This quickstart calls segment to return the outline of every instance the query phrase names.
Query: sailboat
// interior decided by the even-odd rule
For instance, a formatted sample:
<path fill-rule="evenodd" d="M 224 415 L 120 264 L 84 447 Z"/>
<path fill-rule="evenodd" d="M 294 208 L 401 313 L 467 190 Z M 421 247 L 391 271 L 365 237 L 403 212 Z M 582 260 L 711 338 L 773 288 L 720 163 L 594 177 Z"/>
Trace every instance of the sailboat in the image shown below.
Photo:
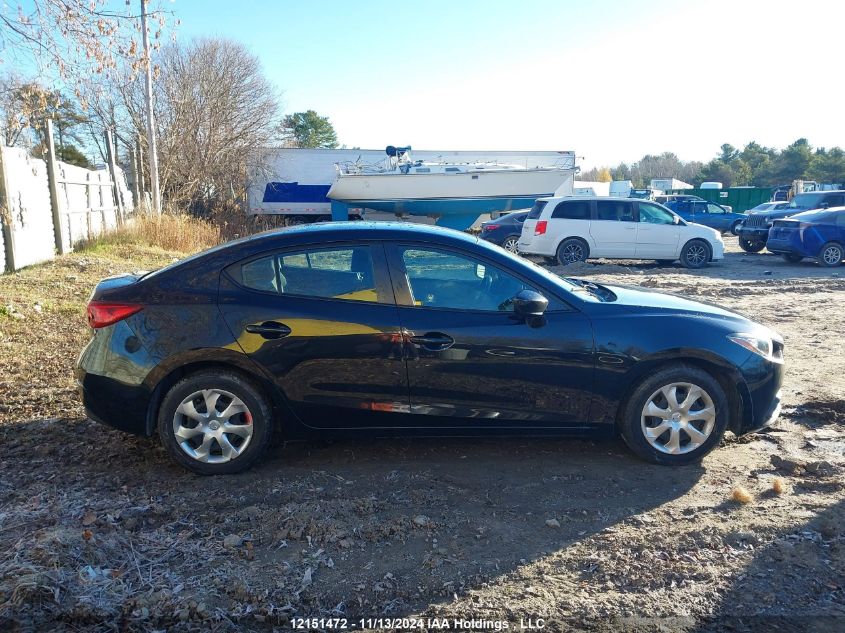
<path fill-rule="evenodd" d="M 538 197 L 571 194 L 576 167 L 572 163 L 551 167 L 531 167 L 493 162 L 458 163 L 454 162 L 413 160 L 410 147 L 387 146 L 385 160 L 374 164 L 364 164 L 357 162 L 336 163 L 337 176 L 326 197 L 352 207 L 403 215 L 435 216 L 439 225 L 461 229 L 469 228 L 481 215 L 531 207 Z"/>

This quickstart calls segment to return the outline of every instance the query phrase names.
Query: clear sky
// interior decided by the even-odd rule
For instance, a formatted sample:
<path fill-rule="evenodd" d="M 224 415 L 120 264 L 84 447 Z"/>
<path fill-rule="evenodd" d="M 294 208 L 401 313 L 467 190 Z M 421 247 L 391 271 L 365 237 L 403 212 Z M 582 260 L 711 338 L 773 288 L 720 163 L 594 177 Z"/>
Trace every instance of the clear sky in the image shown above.
<path fill-rule="evenodd" d="M 168 5 L 182 22 L 175 32 L 180 40 L 203 35 L 223 35 L 243 42 L 261 59 L 268 76 L 282 90 L 285 112 L 314 109 L 332 120 L 342 144 L 364 147 L 410 144 L 421 149 L 465 149 L 576 150 L 584 167 L 635 160 L 644 154 L 673 150 L 683 159 L 709 160 L 725 141 L 739 147 L 752 140 L 779 148 L 804 135 L 814 146 L 845 146 L 845 50 L 843 46 L 844 0 L 627 0 L 341 0 L 178 0 Z"/>

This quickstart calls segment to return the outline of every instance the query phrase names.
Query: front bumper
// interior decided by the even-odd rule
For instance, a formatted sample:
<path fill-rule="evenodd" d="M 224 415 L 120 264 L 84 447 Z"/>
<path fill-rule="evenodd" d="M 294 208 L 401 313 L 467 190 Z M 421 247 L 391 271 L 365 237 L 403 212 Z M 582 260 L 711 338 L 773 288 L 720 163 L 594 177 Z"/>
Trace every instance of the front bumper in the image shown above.
<path fill-rule="evenodd" d="M 765 359 L 755 355 L 747 361 L 741 370 L 747 387 L 747 397 L 744 402 L 742 419 L 732 429 L 739 435 L 756 431 L 771 425 L 779 416 L 782 404 L 782 388 L 784 373 L 784 363 Z"/>
<path fill-rule="evenodd" d="M 755 242 L 761 242 L 765 243 L 767 240 L 769 231 L 769 227 L 759 227 L 749 228 L 741 226 L 737 233 L 738 237 Z"/>

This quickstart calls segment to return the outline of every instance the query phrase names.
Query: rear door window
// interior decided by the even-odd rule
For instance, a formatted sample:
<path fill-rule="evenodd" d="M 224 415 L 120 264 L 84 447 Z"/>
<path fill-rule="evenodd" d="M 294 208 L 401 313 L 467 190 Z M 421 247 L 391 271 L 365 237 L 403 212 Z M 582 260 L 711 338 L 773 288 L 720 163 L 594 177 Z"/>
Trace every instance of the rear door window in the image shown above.
<path fill-rule="evenodd" d="M 552 219 L 590 220 L 590 201 L 561 201 L 555 208 L 552 214 Z"/>
<path fill-rule="evenodd" d="M 370 245 L 356 245 L 325 248 L 319 247 L 286 251 L 263 257 L 229 267 L 226 272 L 243 286 L 251 290 L 282 295 L 293 295 L 318 298 L 378 302 L 379 296 L 375 279 L 373 259 Z"/>
<path fill-rule="evenodd" d="M 626 201 L 604 200 L 596 200 L 596 219 L 608 221 L 626 221 L 631 222 L 635 221 L 634 210 L 634 203 Z"/>

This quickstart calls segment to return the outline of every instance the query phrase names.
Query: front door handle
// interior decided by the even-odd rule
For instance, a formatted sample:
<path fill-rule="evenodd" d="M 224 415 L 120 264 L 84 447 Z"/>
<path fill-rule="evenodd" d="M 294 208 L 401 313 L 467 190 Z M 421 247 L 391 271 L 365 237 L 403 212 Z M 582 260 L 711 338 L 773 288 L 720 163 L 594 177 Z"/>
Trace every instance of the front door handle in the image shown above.
<path fill-rule="evenodd" d="M 420 336 L 411 336 L 410 341 L 415 344 L 432 351 L 439 351 L 446 350 L 454 344 L 454 339 L 448 335 L 438 332 L 431 332 Z"/>
<path fill-rule="evenodd" d="M 291 333 L 291 329 L 284 324 L 273 321 L 267 321 L 260 324 L 251 324 L 246 326 L 245 330 L 250 333 L 258 334 L 266 339 L 278 339 L 286 336 Z"/>

